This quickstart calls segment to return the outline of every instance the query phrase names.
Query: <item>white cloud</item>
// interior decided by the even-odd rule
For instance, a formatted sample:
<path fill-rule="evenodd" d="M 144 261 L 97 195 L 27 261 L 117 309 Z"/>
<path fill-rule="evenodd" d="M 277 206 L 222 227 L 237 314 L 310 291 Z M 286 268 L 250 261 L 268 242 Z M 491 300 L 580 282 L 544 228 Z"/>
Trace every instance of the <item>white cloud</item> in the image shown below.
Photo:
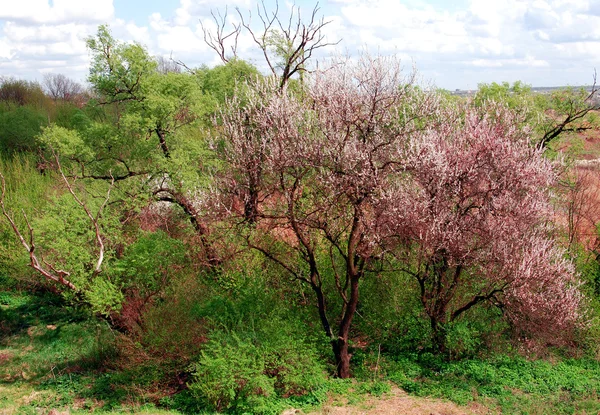
<path fill-rule="evenodd" d="M 329 0 L 323 7 L 327 14 L 325 21 L 331 21 L 323 30 L 327 42 L 342 41 L 337 47 L 320 50 L 318 56 L 323 57 L 335 50 L 352 55 L 363 49 L 384 54 L 394 53 L 415 60 L 422 74 L 445 87 L 474 87 L 476 83 L 519 79 L 535 84 L 588 83 L 592 67 L 600 67 L 597 52 L 600 48 L 600 0 L 470 0 L 458 3 L 463 7 L 448 7 L 440 0 Z M 38 76 L 43 71 L 55 71 L 84 78 L 89 59 L 83 38 L 95 33 L 98 23 L 109 23 L 116 38 L 126 41 L 137 41 L 147 46 L 150 53 L 180 59 L 190 66 L 219 63 L 218 57 L 204 42 L 200 22 L 214 33 L 216 26 L 210 14 L 211 10 L 225 12 L 224 2 L 217 0 L 179 0 L 170 13 L 162 9 L 162 14 L 148 12 L 147 23 L 126 21 L 116 15 L 112 0 L 0 0 L 0 75 Z M 262 31 L 256 8 L 257 0 L 228 0 L 227 24 L 239 23 L 236 6 L 248 17 L 247 11 L 252 10 L 252 24 L 255 30 Z M 247 33 L 238 38 L 238 55 L 265 69 L 261 53 Z M 285 19 L 292 5 L 282 0 L 279 4 L 281 16 Z M 266 0 L 267 12 L 274 10 L 274 0 Z M 305 18 L 312 9 L 302 10 Z"/>
<path fill-rule="evenodd" d="M 494 60 L 488 59 L 477 59 L 472 61 L 471 63 L 473 66 L 486 68 L 515 67 L 538 68 L 544 67 L 548 67 L 551 65 L 546 61 L 537 59 L 532 56 L 526 56 L 525 58 L 511 59 L 498 59 Z"/>
<path fill-rule="evenodd" d="M 0 59 L 10 59 L 14 56 L 14 52 L 11 48 L 9 44 L 6 40 L 0 38 Z"/>
<path fill-rule="evenodd" d="M 48 0 L 20 0 L 16 1 L 8 0 L 4 0 L 0 13 L 0 19 L 4 19 L 27 24 L 49 23 L 54 24 L 66 23 L 75 21 L 81 23 L 100 23 L 111 19 L 114 13 L 113 0 L 96 0 L 92 1 L 72 0 L 53 0 L 53 3 Z"/>
<path fill-rule="evenodd" d="M 134 41 L 144 44 L 150 39 L 150 35 L 148 27 L 140 27 L 133 23 L 128 23 L 124 25 L 127 32 Z"/>

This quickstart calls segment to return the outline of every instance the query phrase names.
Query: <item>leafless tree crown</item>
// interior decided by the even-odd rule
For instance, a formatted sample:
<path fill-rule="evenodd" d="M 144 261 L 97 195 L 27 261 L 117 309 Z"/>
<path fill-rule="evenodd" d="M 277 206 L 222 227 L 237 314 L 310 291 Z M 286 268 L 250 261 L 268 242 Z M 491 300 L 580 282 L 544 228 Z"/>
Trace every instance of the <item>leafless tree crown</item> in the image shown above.
<path fill-rule="evenodd" d="M 237 24 L 233 23 L 231 31 L 226 31 L 227 21 L 227 8 L 224 13 L 216 12 L 210 12 L 216 24 L 216 30 L 212 32 L 202 24 L 204 39 L 208 46 L 215 50 L 223 62 L 227 63 L 230 59 L 226 53 L 231 50 L 233 58 L 237 57 L 238 37 L 245 30 L 262 52 L 266 64 L 272 73 L 280 79 L 280 88 L 284 85 L 296 74 L 302 75 L 307 69 L 307 63 L 317 50 L 338 44 L 339 40 L 335 42 L 327 41 L 322 30 L 330 22 L 319 16 L 320 6 L 315 5 L 308 20 L 304 21 L 300 10 L 296 5 L 292 5 L 288 18 L 283 18 L 278 2 L 275 3 L 275 10 L 269 12 L 262 0 L 256 7 L 256 15 L 260 23 L 256 29 L 252 25 L 253 11 L 243 13 L 238 7 L 236 10 L 241 22 Z"/>
<path fill-rule="evenodd" d="M 65 100 L 67 101 L 72 100 L 84 92 L 83 86 L 62 74 L 48 73 L 44 75 L 43 84 L 47 94 L 55 101 L 60 100 Z"/>
<path fill-rule="evenodd" d="M 182 73 L 181 66 L 176 61 L 171 58 L 166 58 L 162 56 L 156 57 L 157 64 L 157 68 L 158 72 L 163 74 L 172 73 Z"/>

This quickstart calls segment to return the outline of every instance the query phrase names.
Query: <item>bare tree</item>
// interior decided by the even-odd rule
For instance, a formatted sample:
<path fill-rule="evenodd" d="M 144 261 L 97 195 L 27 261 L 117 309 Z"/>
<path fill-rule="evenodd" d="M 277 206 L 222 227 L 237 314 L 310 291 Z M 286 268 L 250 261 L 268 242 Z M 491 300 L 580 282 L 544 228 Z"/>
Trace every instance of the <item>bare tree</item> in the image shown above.
<path fill-rule="evenodd" d="M 559 203 L 559 211 L 556 219 L 559 223 L 566 221 L 566 228 L 569 247 L 576 245 L 581 245 L 591 250 L 596 249 L 598 235 L 597 226 L 600 221 L 600 181 L 597 164 L 593 161 L 579 160 L 561 178 L 559 189 L 560 194 Z"/>
<path fill-rule="evenodd" d="M 178 62 L 171 58 L 168 59 L 162 56 L 156 57 L 157 65 L 157 71 L 162 74 L 173 73 L 181 73 L 181 65 L 178 64 Z"/>
<path fill-rule="evenodd" d="M 216 25 L 216 29 L 214 33 L 211 33 L 209 29 L 205 26 L 201 20 L 200 23 L 203 31 L 203 35 L 205 43 L 218 54 L 223 63 L 229 62 L 230 58 L 227 54 L 230 48 L 233 58 L 237 58 L 237 49 L 238 39 L 241 32 L 241 25 L 232 24 L 233 28 L 230 32 L 225 33 L 225 28 L 227 24 L 228 11 L 225 7 L 225 11 L 222 15 L 218 10 L 216 13 L 211 10 L 211 15 Z M 226 44 L 230 39 L 234 43 L 228 49 Z"/>
<path fill-rule="evenodd" d="M 283 17 L 279 8 L 279 3 L 275 2 L 275 11 L 268 11 L 263 0 L 256 7 L 256 15 L 261 24 L 255 29 L 252 24 L 252 10 L 245 14 L 238 7 L 236 10 L 241 20 L 240 25 L 233 24 L 233 30 L 225 32 L 227 16 L 227 9 L 224 14 L 211 12 L 217 28 L 213 34 L 203 25 L 204 39 L 208 46 L 215 50 L 223 62 L 228 62 L 227 51 L 231 49 L 233 57 L 237 57 L 237 46 L 239 35 L 245 30 L 262 52 L 265 62 L 272 74 L 280 79 L 280 89 L 297 73 L 302 77 L 307 70 L 307 63 L 319 49 L 338 44 L 339 42 L 330 42 L 326 40 L 323 30 L 330 22 L 318 17 L 320 9 L 317 3 L 314 7 L 307 22 L 304 22 L 299 8 L 292 4 L 288 18 Z M 230 40 L 234 41 L 232 45 L 226 45 Z"/>
<path fill-rule="evenodd" d="M 82 85 L 70 79 L 62 74 L 48 73 L 44 75 L 43 84 L 48 95 L 55 101 L 59 100 L 70 101 L 76 100 L 84 91 L 84 89 Z"/>

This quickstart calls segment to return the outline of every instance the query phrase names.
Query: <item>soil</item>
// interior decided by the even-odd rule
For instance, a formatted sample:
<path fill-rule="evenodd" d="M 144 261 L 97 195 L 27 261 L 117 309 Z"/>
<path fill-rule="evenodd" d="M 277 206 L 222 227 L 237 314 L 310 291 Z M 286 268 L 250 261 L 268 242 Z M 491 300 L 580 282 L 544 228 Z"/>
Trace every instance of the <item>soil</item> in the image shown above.
<path fill-rule="evenodd" d="M 325 405 L 320 411 L 312 412 L 306 415 L 396 415 L 400 414 L 407 415 L 481 415 L 488 414 L 492 415 L 498 413 L 477 403 L 473 403 L 467 406 L 459 406 L 451 402 L 437 399 L 423 398 L 411 396 L 399 388 L 393 388 L 391 392 L 380 398 L 374 397 L 367 400 L 356 405 L 348 405 L 340 406 L 333 402 Z M 284 415 L 302 414 L 302 412 L 292 410 L 284 412 Z"/>

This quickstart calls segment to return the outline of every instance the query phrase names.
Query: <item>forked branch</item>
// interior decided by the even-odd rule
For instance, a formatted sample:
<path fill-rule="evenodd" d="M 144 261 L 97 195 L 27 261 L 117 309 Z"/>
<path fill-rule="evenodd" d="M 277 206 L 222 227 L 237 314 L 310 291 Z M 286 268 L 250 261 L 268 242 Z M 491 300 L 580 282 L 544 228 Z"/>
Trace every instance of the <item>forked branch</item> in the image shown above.
<path fill-rule="evenodd" d="M 338 44 L 339 42 L 328 42 L 321 30 L 331 21 L 325 21 L 323 17 L 318 17 L 320 9 L 317 3 L 314 7 L 307 22 L 303 22 L 299 7 L 293 4 L 288 18 L 282 18 L 279 8 L 279 4 L 276 0 L 274 11 L 269 12 L 263 0 L 257 5 L 256 14 L 260 23 L 258 28 L 252 27 L 252 12 L 244 13 L 237 7 L 236 10 L 242 23 L 232 24 L 233 29 L 226 33 L 227 8 L 223 14 L 210 11 L 217 28 L 213 33 L 201 23 L 205 43 L 216 52 L 222 61 L 226 63 L 230 60 L 226 55 L 228 48 L 225 44 L 232 40 L 234 44 L 230 46 L 233 57 L 237 57 L 237 48 L 239 36 L 244 29 L 262 52 L 265 62 L 272 74 L 280 79 L 280 87 L 284 86 L 296 73 L 301 75 L 307 71 L 306 65 L 315 52 L 319 49 Z"/>
<path fill-rule="evenodd" d="M 0 197 L 0 206 L 3 215 L 8 221 L 14 233 L 21 244 L 29 254 L 30 260 L 30 266 L 42 275 L 49 280 L 60 284 L 76 292 L 79 291 L 78 287 L 69 280 L 70 274 L 69 272 L 56 267 L 43 258 L 39 259 L 36 251 L 36 247 L 33 227 L 26 214 L 23 211 L 23 217 L 27 227 L 28 239 L 23 235 L 19 229 L 13 217 L 9 212 L 5 204 L 6 188 L 6 182 L 4 176 L 0 172 L 0 179 L 2 187 Z M 99 219 L 110 198 L 110 194 L 115 182 L 114 178 L 111 179 L 110 185 L 105 198 L 96 215 L 93 215 L 88 207 L 77 195 L 74 190 L 72 185 L 64 174 L 59 160 L 57 155 L 53 150 L 53 154 L 61 177 L 66 185 L 69 192 L 77 203 L 85 212 L 91 222 L 95 232 L 95 238 L 99 249 L 98 258 L 94 270 L 94 274 L 100 273 L 102 264 L 104 259 L 105 247 L 103 241 L 99 224 Z"/>
<path fill-rule="evenodd" d="M 29 254 L 30 260 L 30 266 L 49 280 L 56 282 L 74 291 L 79 291 L 75 285 L 66 278 L 71 275 L 66 271 L 54 268 L 53 266 L 49 266 L 49 269 L 44 267 L 38 258 L 35 251 L 34 231 L 25 213 L 23 211 L 23 216 L 27 224 L 29 236 L 29 243 L 19 230 L 13 218 L 8 212 L 5 205 L 6 184 L 4 176 L 0 172 L 0 178 L 2 185 L 2 192 L 0 198 L 0 205 L 3 214 L 10 224 L 13 231 L 19 240 L 22 246 L 26 249 Z M 48 266 L 46 261 L 42 262 Z"/>
<path fill-rule="evenodd" d="M 230 58 L 227 57 L 226 53 L 228 50 L 226 43 L 230 40 L 234 41 L 230 48 L 234 58 L 237 58 L 237 51 L 238 39 L 241 32 L 241 24 L 232 24 L 233 28 L 230 32 L 225 33 L 225 29 L 228 13 L 226 6 L 224 14 L 221 14 L 218 10 L 216 13 L 211 10 L 211 15 L 216 25 L 216 29 L 213 34 L 200 20 L 200 23 L 203 33 L 204 42 L 218 54 L 223 63 L 229 62 Z"/>
<path fill-rule="evenodd" d="M 538 144 L 538 148 L 545 148 L 553 139 L 557 137 L 563 132 L 569 130 L 568 126 L 575 121 L 585 117 L 590 111 L 600 109 L 600 104 L 594 101 L 599 89 L 597 85 L 597 75 L 596 70 L 594 70 L 593 83 L 590 91 L 587 96 L 583 99 L 581 103 L 577 104 L 577 97 L 568 97 L 569 108 L 564 118 L 545 133 Z"/>
<path fill-rule="evenodd" d="M 104 258 L 105 247 L 102 238 L 98 221 L 102 212 L 109 200 L 111 191 L 114 185 L 115 180 L 111 173 L 111 182 L 105 198 L 96 215 L 94 216 L 86 205 L 77 195 L 74 191 L 72 185 L 66 177 L 63 171 L 57 154 L 52 150 L 55 161 L 59 172 L 68 190 L 73 197 L 77 204 L 81 206 L 90 220 L 94 229 L 96 239 L 99 249 L 98 259 L 93 273 L 97 274 L 101 272 L 101 268 Z"/>

